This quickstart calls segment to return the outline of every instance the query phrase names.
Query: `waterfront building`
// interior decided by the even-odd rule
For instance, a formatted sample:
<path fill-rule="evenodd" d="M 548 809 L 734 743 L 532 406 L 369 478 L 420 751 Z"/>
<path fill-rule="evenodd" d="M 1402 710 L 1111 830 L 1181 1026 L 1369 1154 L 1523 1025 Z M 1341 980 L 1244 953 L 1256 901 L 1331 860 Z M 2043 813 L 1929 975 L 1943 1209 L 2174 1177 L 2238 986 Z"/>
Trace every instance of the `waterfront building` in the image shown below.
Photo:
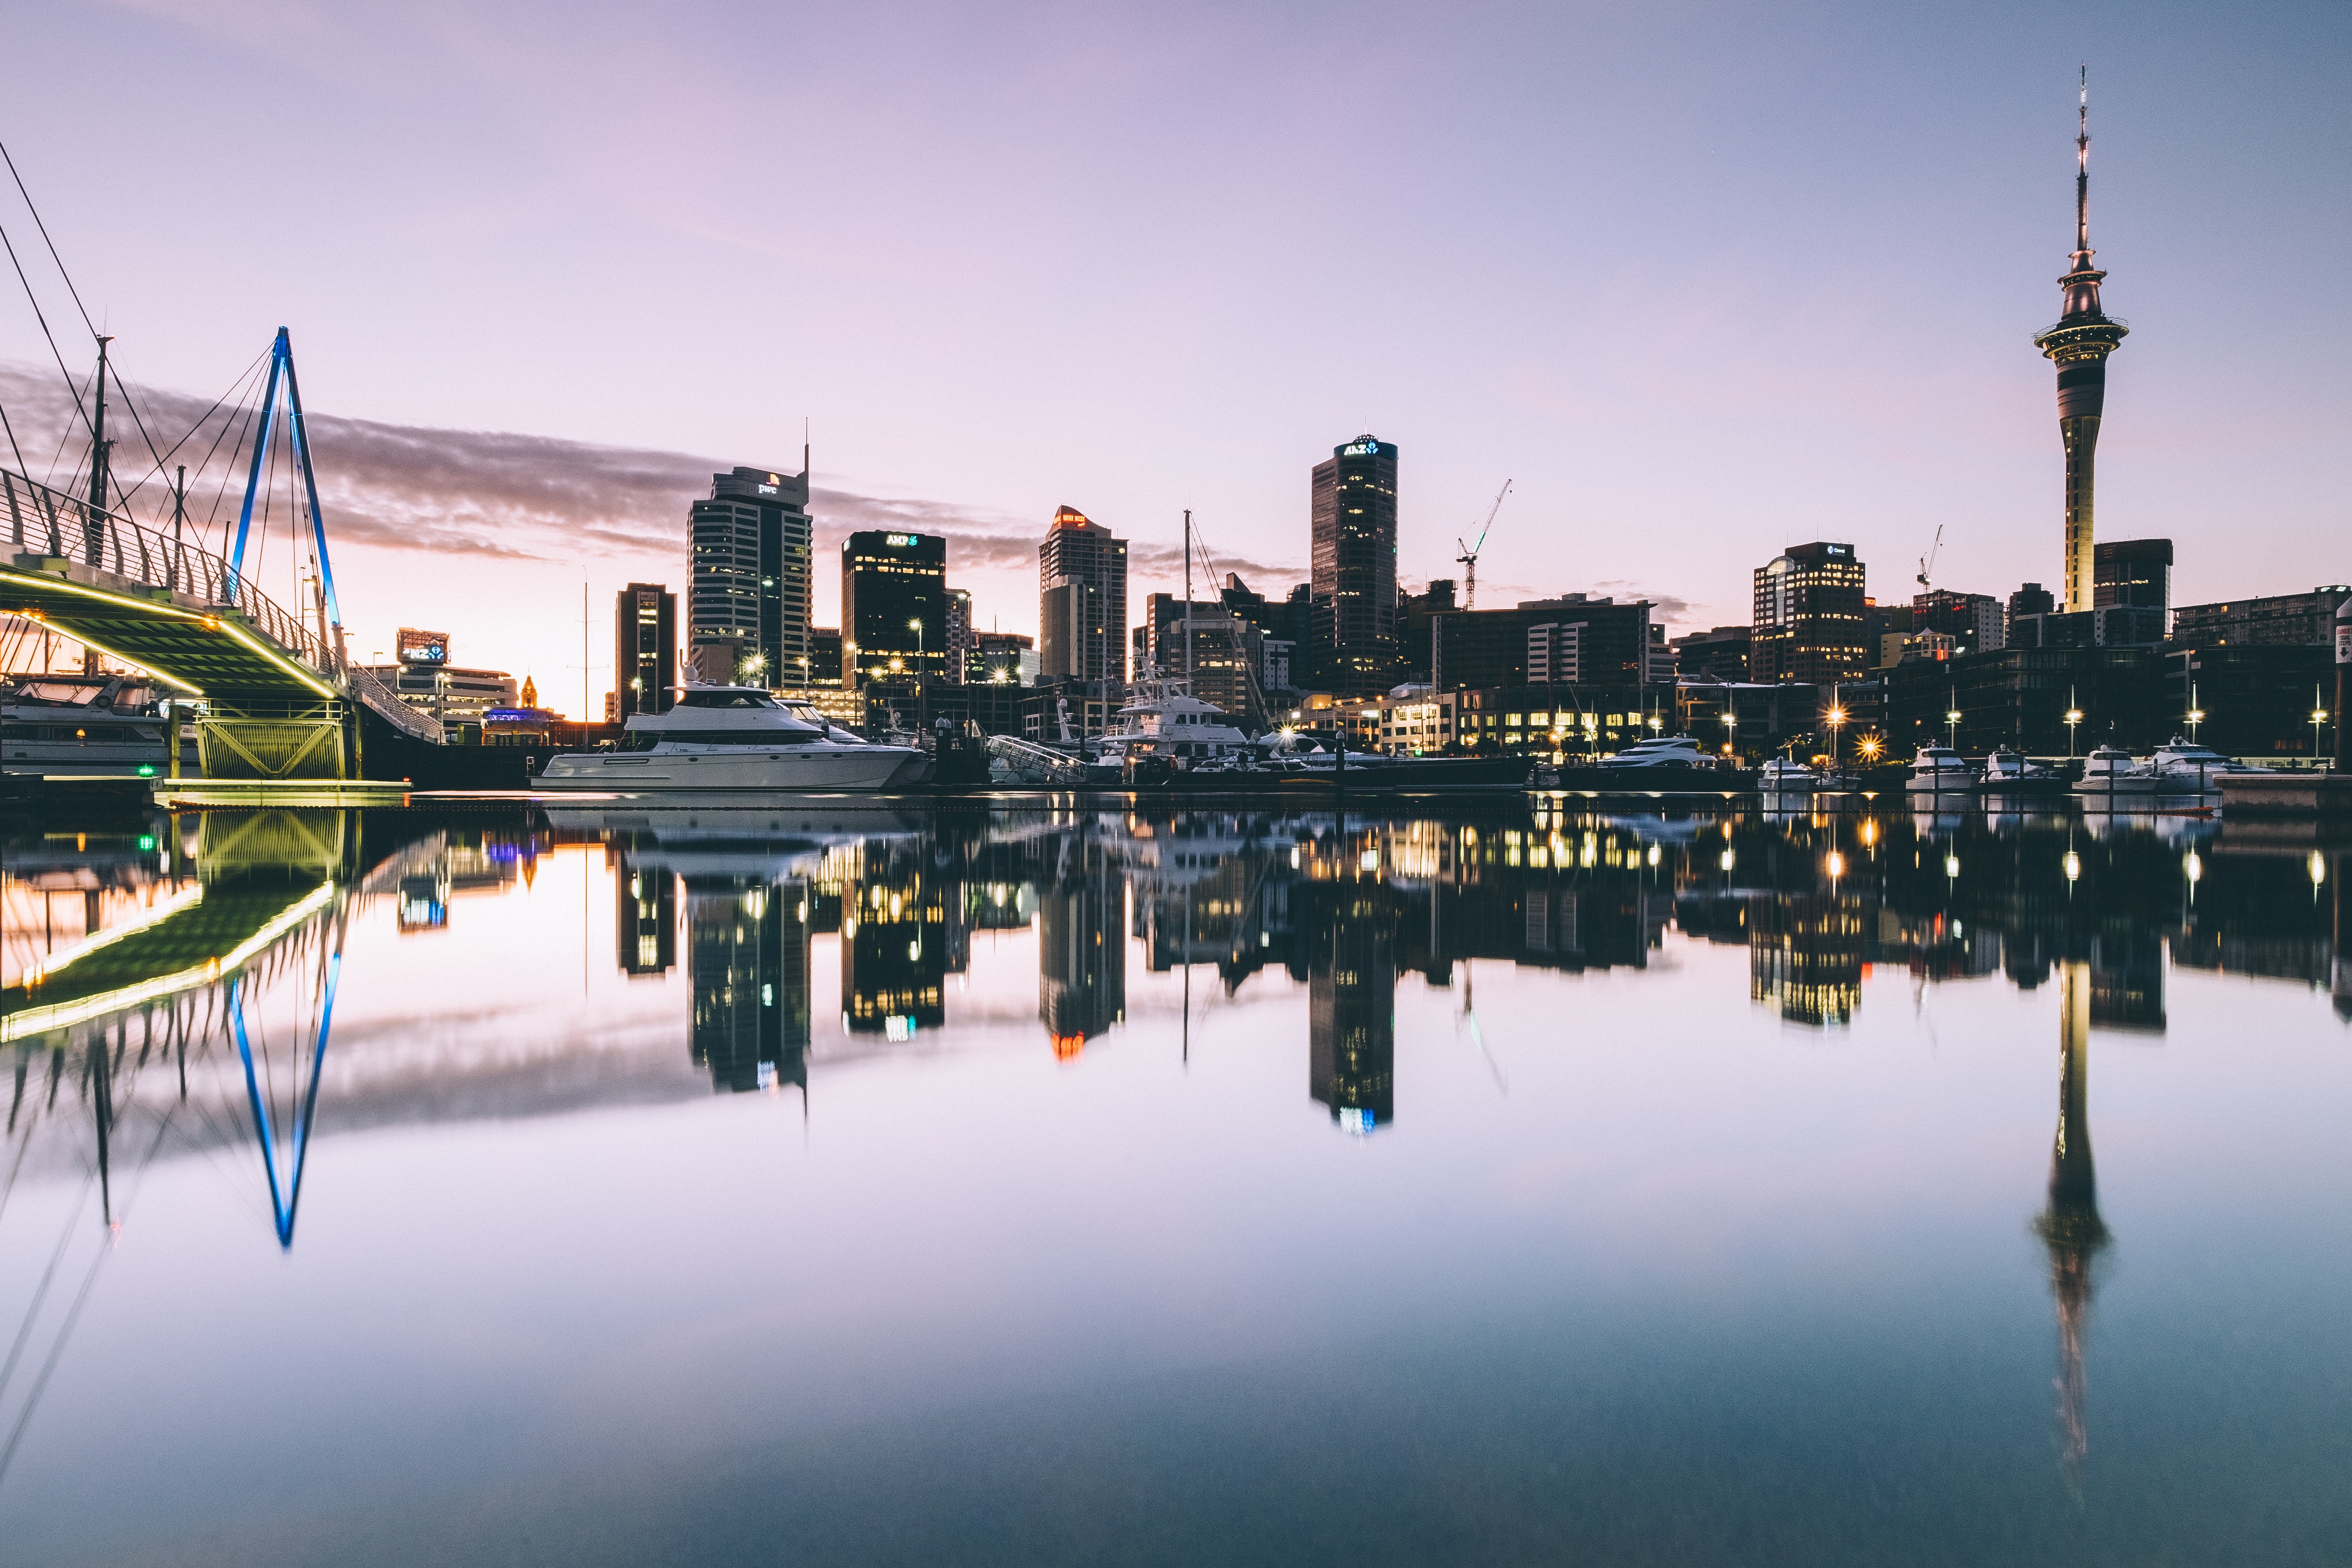
<path fill-rule="evenodd" d="M 522 701 L 514 677 L 509 672 L 431 662 L 364 666 L 369 672 L 390 687 L 405 705 L 440 719 L 446 726 L 481 723 L 487 710 L 536 706 L 535 700 Z"/>
<path fill-rule="evenodd" d="M 2093 608 L 2125 605 L 2169 610 L 2170 573 L 2174 561 L 2173 542 L 2168 539 L 2142 539 L 2101 542 L 2095 545 Z"/>
<path fill-rule="evenodd" d="M 2087 89 L 2078 112 L 2075 246 L 2068 272 L 2057 280 L 2064 294 L 2061 320 L 2034 337 L 2035 346 L 2056 365 L 2060 426 L 2065 458 L 2063 602 L 2069 613 L 2095 609 L 2096 564 L 2094 534 L 2094 476 L 2095 449 L 2103 416 L 2106 360 L 2128 332 L 2127 325 L 2105 314 L 2099 287 L 2107 274 L 2094 266 L 2087 228 Z"/>
<path fill-rule="evenodd" d="M 741 467 L 714 476 L 710 497 L 690 507 L 689 661 L 698 679 L 714 684 L 747 683 L 779 687 L 788 682 L 806 654 L 810 617 L 812 526 L 807 510 L 808 480 L 805 452 L 803 470 L 798 476 Z"/>
<path fill-rule="evenodd" d="M 2008 646 L 2029 648 L 2047 648 L 2149 647 L 2164 641 L 2166 613 L 2157 606 L 2117 605 L 2084 611 L 2011 616 Z"/>
<path fill-rule="evenodd" d="M 1671 642 L 1676 678 L 1727 681 L 1745 681 L 1749 677 L 1753 628 L 1748 626 L 1732 626 L 1689 633 Z"/>
<path fill-rule="evenodd" d="M 1041 679 L 1070 679 L 1122 683 L 1127 679 L 1127 542 L 1074 508 L 1059 507 L 1039 549 Z"/>
<path fill-rule="evenodd" d="M 802 683 L 803 687 L 839 688 L 843 685 L 843 639 L 841 631 L 835 627 L 811 627 L 808 660 Z"/>
<path fill-rule="evenodd" d="M 1921 633 L 1939 634 L 1948 638 L 1951 651 L 1971 653 L 1999 650 L 2006 643 L 2006 619 L 2003 603 L 1992 595 L 1938 589 L 1917 594 L 1913 599 L 1911 626 L 1914 637 Z"/>
<path fill-rule="evenodd" d="M 2333 646 L 2336 611 L 2347 598 L 2352 598 L 2352 585 L 2321 585 L 2305 594 L 2285 595 L 2181 606 L 2175 616 L 2171 637 L 2176 643 L 2206 647 L 2231 645 Z"/>
<path fill-rule="evenodd" d="M 624 722 L 634 713 L 663 713 L 670 708 L 677 681 L 677 598 L 663 584 L 632 583 L 618 593 L 615 610 L 614 689 L 608 703 L 608 721 Z"/>
<path fill-rule="evenodd" d="M 1433 654 L 1433 627 L 1435 617 L 1457 612 L 1456 584 L 1453 579 L 1433 579 L 1422 593 L 1401 595 L 1399 632 L 1400 645 L 1399 662 L 1410 679 L 1427 682 L 1432 677 Z"/>
<path fill-rule="evenodd" d="M 1753 679 L 1821 683 L 1864 677 L 1872 662 L 1866 642 L 1866 571 L 1849 542 L 1817 542 L 1793 545 L 1754 573 L 1750 666 Z"/>
<path fill-rule="evenodd" d="M 1310 635 L 1314 662 L 1306 678 L 1344 697 L 1372 696 L 1389 688 L 1397 651 L 1397 516 L 1398 448 L 1368 434 L 1335 448 L 1333 457 L 1314 466 L 1311 483 Z"/>
<path fill-rule="evenodd" d="M 947 592 L 944 582 L 947 541 L 942 536 L 867 530 L 849 534 L 842 552 L 842 624 L 845 679 L 853 685 L 874 678 L 940 677 L 946 665 Z"/>
<path fill-rule="evenodd" d="M 1641 684 L 1653 678 L 1671 680 L 1670 653 L 1647 600 L 1621 604 L 1609 597 L 1579 593 L 1521 603 L 1510 609 L 1455 612 L 1436 616 L 1432 622 L 1432 684 L 1442 689 L 1528 685 Z"/>
<path fill-rule="evenodd" d="M 2027 582 L 2010 595 L 2005 607 L 2004 626 L 2004 646 L 2014 646 L 2019 640 L 2019 626 L 2022 617 L 2030 616 L 2045 616 L 2057 612 L 2055 596 L 2037 582 Z"/>
<path fill-rule="evenodd" d="M 975 633 L 974 647 L 967 657 L 966 682 L 1027 686 L 1035 684 L 1042 668 L 1033 637 L 1021 634 L 989 631 Z"/>

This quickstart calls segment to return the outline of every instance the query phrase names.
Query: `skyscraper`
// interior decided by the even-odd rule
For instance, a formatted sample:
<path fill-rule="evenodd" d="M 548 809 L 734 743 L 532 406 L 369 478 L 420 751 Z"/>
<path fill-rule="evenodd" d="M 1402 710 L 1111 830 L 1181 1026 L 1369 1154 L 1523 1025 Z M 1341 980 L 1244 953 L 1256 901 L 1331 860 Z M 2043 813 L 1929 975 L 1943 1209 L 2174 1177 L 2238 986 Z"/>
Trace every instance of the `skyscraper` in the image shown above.
<path fill-rule="evenodd" d="M 1314 665 L 1306 678 L 1325 684 L 1345 698 L 1374 695 L 1386 690 L 1396 651 L 1397 447 L 1368 434 L 1334 449 L 1334 456 L 1313 468 L 1311 492 L 1310 644 Z"/>
<path fill-rule="evenodd" d="M 624 721 L 635 712 L 662 713 L 670 708 L 677 681 L 676 597 L 662 584 L 632 583 L 618 593 L 615 612 L 615 721 Z"/>
<path fill-rule="evenodd" d="M 945 590 L 944 677 L 950 683 L 961 684 L 967 680 L 970 658 L 976 647 L 971 611 L 971 595 L 968 590 L 950 588 Z"/>
<path fill-rule="evenodd" d="M 2072 613 L 2095 607 L 2094 458 L 2103 411 L 2106 357 L 2118 346 L 2129 328 L 2103 313 L 2099 287 L 2106 273 L 2094 267 L 2087 235 L 2087 82 L 2078 107 L 2077 242 L 2069 272 L 2057 280 L 2063 290 L 2064 309 L 2059 321 L 2035 337 L 2034 343 L 2056 366 L 2059 415 L 2066 463 L 2063 586 L 2064 609 Z"/>
<path fill-rule="evenodd" d="M 809 647 L 811 522 L 807 511 L 808 480 L 805 454 L 803 471 L 797 476 L 746 468 L 714 475 L 711 497 L 694 503 L 689 517 L 692 574 L 689 593 L 690 662 L 701 680 L 780 687 L 795 679 Z"/>
<path fill-rule="evenodd" d="M 1073 508 L 1059 507 L 1041 547 L 1040 679 L 1068 679 L 1123 682 L 1127 677 L 1127 542 Z"/>
<path fill-rule="evenodd" d="M 861 531 L 849 535 L 843 547 L 842 630 L 845 683 L 917 674 L 938 677 L 945 668 L 948 611 L 944 580 L 946 541 L 942 536 Z"/>
<path fill-rule="evenodd" d="M 1755 571 L 1750 662 L 1752 679 L 1761 682 L 1792 681 L 1816 683 L 1861 679 L 1874 661 L 1866 646 L 1866 573 L 1850 543 L 1817 542 L 1788 547 L 1778 558 Z"/>
<path fill-rule="evenodd" d="M 2094 607 L 2133 605 L 2169 611 L 2169 576 L 2175 555 L 2170 539 L 2139 539 L 2097 543 L 2095 548 Z"/>

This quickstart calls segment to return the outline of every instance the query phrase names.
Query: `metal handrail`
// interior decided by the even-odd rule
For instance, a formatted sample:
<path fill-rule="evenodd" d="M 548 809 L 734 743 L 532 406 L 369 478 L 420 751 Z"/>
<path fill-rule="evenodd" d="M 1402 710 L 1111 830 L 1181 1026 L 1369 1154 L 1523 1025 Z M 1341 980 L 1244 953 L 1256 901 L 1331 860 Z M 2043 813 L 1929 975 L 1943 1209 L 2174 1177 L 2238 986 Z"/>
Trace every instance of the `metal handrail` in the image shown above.
<path fill-rule="evenodd" d="M 187 594 L 216 610 L 233 612 L 247 625 L 331 681 L 338 681 L 388 720 L 423 739 L 442 740 L 440 725 L 415 711 L 370 673 L 360 669 L 217 554 L 143 523 L 0 468 L 0 510 L 15 552 L 35 544 L 48 558 L 69 560 L 145 584 Z"/>

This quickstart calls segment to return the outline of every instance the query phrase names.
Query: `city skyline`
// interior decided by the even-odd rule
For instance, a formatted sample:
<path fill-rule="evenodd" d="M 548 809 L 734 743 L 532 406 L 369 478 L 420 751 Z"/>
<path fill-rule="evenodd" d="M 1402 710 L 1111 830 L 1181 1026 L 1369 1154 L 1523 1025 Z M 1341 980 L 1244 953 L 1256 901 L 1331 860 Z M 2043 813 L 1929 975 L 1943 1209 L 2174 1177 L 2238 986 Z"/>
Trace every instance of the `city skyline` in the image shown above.
<path fill-rule="evenodd" d="M 654 481 L 771 458 L 814 421 L 818 550 L 863 527 L 943 532 L 981 626 L 1031 632 L 1020 554 L 1065 499 L 1133 539 L 1136 595 L 1176 585 L 1181 510 L 1246 577 L 1297 581 L 1308 563 L 1294 476 L 1302 455 L 1370 427 L 1417 452 L 1398 557 L 1407 584 L 1454 574 L 1453 544 L 1507 475 L 1517 480 L 1481 567 L 1496 604 L 1580 589 L 1654 600 L 1676 632 L 1738 620 L 1758 541 L 1837 537 L 1892 570 L 1948 524 L 1938 583 L 1999 595 L 2021 581 L 2063 582 L 2051 529 L 2063 460 L 2048 437 L 2048 365 L 2027 349 L 2064 249 L 2077 59 L 2099 76 L 2102 258 L 2123 266 L 2139 332 L 2105 437 L 2103 533 L 2177 540 L 2182 599 L 2284 592 L 2342 575 L 2319 557 L 2347 476 L 2333 362 L 2342 216 L 2287 194 L 2331 179 L 2343 110 L 2324 85 L 2348 52 L 2341 17 L 2281 9 L 2260 29 L 2126 26 L 2088 12 L 2055 37 L 2019 17 L 1906 26 L 1858 12 L 1798 31 L 1818 57 L 1773 58 L 1735 90 L 1757 24 L 1735 23 L 1694 52 L 1659 24 L 1506 16 L 1438 38 L 1403 19 L 1366 47 L 1364 71 L 1434 73 L 1428 108 L 1402 94 L 1344 117 L 1360 152 L 1395 157 L 1408 244 L 1375 262 L 1314 227 L 1347 199 L 1307 177 L 1340 135 L 1276 115 L 1293 82 L 1271 63 L 1244 63 L 1217 89 L 1270 137 L 1266 167 L 1171 124 L 1148 103 L 1201 83 L 1221 40 L 1287 47 L 1315 22 L 1205 15 L 1182 36 L 1144 18 L 1083 30 L 1030 14 L 989 47 L 1029 79 L 1071 59 L 1140 52 L 1107 94 L 1087 180 L 1012 188 L 1023 224 L 1097 228 L 1108 264 L 1027 281 L 982 268 L 1006 302 L 944 335 L 934 315 L 963 296 L 953 261 L 1004 221 L 959 205 L 939 214 L 948 269 L 903 261 L 888 284 L 929 340 L 911 358 L 847 266 L 898 231 L 860 192 L 930 188 L 929 157 L 962 163 L 937 112 L 887 139 L 833 131 L 769 151 L 812 181 L 817 238 L 738 232 L 755 203 L 681 217 L 629 205 L 677 144 L 667 132 L 633 152 L 594 136 L 574 154 L 502 133 L 488 164 L 548 178 L 524 194 L 545 235 L 495 223 L 456 275 L 427 238 L 439 217 L 472 215 L 474 183 L 417 94 L 480 110 L 497 96 L 485 75 L 522 48 L 504 26 L 327 16 L 282 38 L 233 16 L 165 5 L 100 16 L 132 103 L 206 104 L 282 68 L 324 138 L 391 181 L 405 278 L 358 264 L 353 214 L 296 181 L 298 250 L 257 268 L 213 225 L 213 174 L 165 192 L 133 154 L 157 123 L 135 109 L 92 139 L 9 142 L 131 382 L 205 402 L 283 319 L 302 341 L 336 548 L 365 557 L 345 611 L 360 646 L 417 616 L 416 599 L 448 602 L 480 658 L 576 691 L 574 595 L 683 575 L 653 530 L 687 497 Z M 1282 216 L 1270 253 L 1170 247 L 1165 223 L 1100 195 L 1143 162 L 1180 153 L 1183 214 Z M 1047 376 L 1072 343 L 1171 286 L 1198 260 L 1199 342 L 1122 326 L 1084 378 Z M 520 300 L 484 268 L 530 268 L 583 216 L 556 198 L 594 174 L 621 236 L 548 270 L 547 300 Z M 599 334 L 576 334 L 543 312 L 656 258 L 682 279 L 667 314 L 622 302 Z M 2317 277 L 2295 342 L 2257 331 L 2262 297 L 2234 281 L 2249 259 L 2284 256 Z M 186 227 L 187 278 L 112 244 L 101 193 L 173 214 Z M 54 12 L 26 31 L 35 113 L 69 81 L 95 21 Z M 0 320 L 0 388 L 13 413 L 56 391 L 46 346 L 23 310 Z M 812 91 L 877 86 L 854 22 L 812 38 Z M 415 89 L 343 94 L 341 44 L 375 40 L 415 68 Z M 1030 114 L 962 94 L 974 142 L 999 158 L 1038 153 Z M 593 82 L 619 69 L 612 20 L 556 45 Z M 673 101 L 677 40 L 633 37 L 653 78 L 637 117 Z M 1416 154 L 1425 116 L 1485 97 L 1494 107 Z M 1515 218 L 1524 191 L 1575 191 L 1574 217 Z M 1542 68 L 1593 90 L 1574 110 L 1534 90 Z M 1874 365 L 1874 397 L 1857 419 L 1844 388 L 1855 363 Z M 732 348 L 751 339 L 793 347 L 790 374 Z M 884 96 L 919 91 L 946 66 L 922 58 Z M 1901 285 L 1856 295 L 1861 256 Z M 436 552 L 479 556 L 478 572 L 439 573 Z M 1498 148 L 1501 172 L 1447 182 Z M 1658 92 L 1665 70 L 1715 92 Z M 814 619 L 838 618 L 822 572 Z M 761 304 L 786 280 L 805 307 Z M 370 162 L 406 136 L 408 163 Z M 1693 574 L 1689 555 L 1743 564 Z"/>

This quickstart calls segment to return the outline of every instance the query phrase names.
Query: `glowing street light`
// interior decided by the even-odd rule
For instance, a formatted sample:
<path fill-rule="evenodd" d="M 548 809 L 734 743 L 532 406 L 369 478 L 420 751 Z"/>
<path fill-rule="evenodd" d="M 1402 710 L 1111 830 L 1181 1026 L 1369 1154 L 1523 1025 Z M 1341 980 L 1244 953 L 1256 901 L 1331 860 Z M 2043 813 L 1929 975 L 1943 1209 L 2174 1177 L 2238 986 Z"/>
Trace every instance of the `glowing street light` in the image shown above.
<path fill-rule="evenodd" d="M 2076 752 L 2076 728 L 2085 716 L 2075 703 L 2074 689 L 2070 688 L 2070 706 L 2063 715 L 2063 720 L 2069 730 L 2069 759 L 2073 758 Z"/>

